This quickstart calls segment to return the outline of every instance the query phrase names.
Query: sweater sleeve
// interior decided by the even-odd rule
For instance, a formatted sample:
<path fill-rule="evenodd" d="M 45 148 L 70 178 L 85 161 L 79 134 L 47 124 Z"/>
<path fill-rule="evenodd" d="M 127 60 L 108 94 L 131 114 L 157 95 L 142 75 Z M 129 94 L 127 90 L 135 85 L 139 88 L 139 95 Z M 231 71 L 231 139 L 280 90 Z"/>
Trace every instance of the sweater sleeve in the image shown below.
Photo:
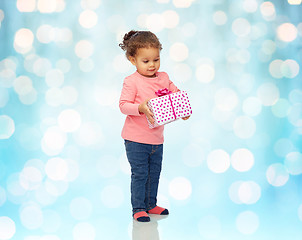
<path fill-rule="evenodd" d="M 140 116 L 138 109 L 139 104 L 135 104 L 134 102 L 136 95 L 136 88 L 134 80 L 130 78 L 125 78 L 119 102 L 119 106 L 122 113 L 126 115 L 131 115 Z"/>

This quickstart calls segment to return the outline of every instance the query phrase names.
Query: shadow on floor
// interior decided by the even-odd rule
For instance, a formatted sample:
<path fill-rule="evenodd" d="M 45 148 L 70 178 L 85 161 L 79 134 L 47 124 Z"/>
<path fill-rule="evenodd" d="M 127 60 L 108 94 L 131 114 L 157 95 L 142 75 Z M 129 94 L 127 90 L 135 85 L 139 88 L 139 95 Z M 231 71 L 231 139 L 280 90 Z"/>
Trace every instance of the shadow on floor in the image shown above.
<path fill-rule="evenodd" d="M 132 240 L 160 240 L 160 238 L 158 230 L 158 221 L 164 219 L 168 217 L 169 216 L 151 215 L 150 214 L 151 221 L 149 222 L 139 222 L 135 220 L 133 220 L 132 236 Z"/>

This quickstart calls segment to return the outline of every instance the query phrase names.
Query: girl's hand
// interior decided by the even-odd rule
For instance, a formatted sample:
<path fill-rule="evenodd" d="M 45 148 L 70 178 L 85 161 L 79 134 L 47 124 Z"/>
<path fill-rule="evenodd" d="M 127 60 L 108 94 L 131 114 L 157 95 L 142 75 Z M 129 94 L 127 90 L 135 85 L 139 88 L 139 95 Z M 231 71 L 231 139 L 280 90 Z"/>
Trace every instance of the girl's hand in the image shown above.
<path fill-rule="evenodd" d="M 190 116 L 188 116 L 181 119 L 186 120 L 190 118 Z"/>
<path fill-rule="evenodd" d="M 138 106 L 138 109 L 140 113 L 144 113 L 151 124 L 155 123 L 154 122 L 153 114 L 147 105 L 147 102 L 150 100 L 148 99 L 147 99 Z"/>

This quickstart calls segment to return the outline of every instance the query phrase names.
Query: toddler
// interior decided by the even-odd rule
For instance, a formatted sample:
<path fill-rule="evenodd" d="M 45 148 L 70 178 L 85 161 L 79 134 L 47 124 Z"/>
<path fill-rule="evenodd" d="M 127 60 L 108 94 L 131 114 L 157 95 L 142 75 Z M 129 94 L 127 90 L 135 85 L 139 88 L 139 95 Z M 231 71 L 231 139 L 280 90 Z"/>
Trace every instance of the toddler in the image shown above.
<path fill-rule="evenodd" d="M 162 46 L 156 35 L 149 31 L 134 31 L 132 30 L 124 35 L 123 42 L 119 45 L 126 53 L 126 57 L 136 68 L 136 72 L 125 78 L 119 102 L 119 106 L 122 113 L 127 115 L 122 131 L 127 157 L 131 167 L 131 199 L 133 218 L 141 222 L 150 222 L 149 214 L 169 215 L 168 209 L 157 206 L 157 193 L 162 164 L 164 136 L 163 138 L 164 125 L 151 129 L 148 126 L 147 117 L 150 122 L 154 124 L 153 114 L 148 107 L 147 103 L 149 99 L 157 97 L 155 93 L 157 90 L 166 88 L 173 92 L 180 91 L 169 78 L 168 74 L 164 72 L 158 72 L 160 65 L 160 53 Z M 190 117 L 186 117 L 185 120 Z"/>

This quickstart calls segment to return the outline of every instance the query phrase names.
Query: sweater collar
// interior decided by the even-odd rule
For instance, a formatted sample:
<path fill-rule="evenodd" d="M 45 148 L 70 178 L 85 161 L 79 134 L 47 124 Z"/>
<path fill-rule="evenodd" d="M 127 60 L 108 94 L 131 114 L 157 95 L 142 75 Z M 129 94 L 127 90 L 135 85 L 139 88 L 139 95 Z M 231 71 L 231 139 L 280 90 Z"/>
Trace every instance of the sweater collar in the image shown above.
<path fill-rule="evenodd" d="M 153 80 L 158 78 L 158 72 L 155 73 L 156 76 L 154 77 L 148 77 L 144 76 L 139 73 L 138 72 L 137 70 L 135 73 L 135 74 L 141 78 L 148 80 Z"/>

